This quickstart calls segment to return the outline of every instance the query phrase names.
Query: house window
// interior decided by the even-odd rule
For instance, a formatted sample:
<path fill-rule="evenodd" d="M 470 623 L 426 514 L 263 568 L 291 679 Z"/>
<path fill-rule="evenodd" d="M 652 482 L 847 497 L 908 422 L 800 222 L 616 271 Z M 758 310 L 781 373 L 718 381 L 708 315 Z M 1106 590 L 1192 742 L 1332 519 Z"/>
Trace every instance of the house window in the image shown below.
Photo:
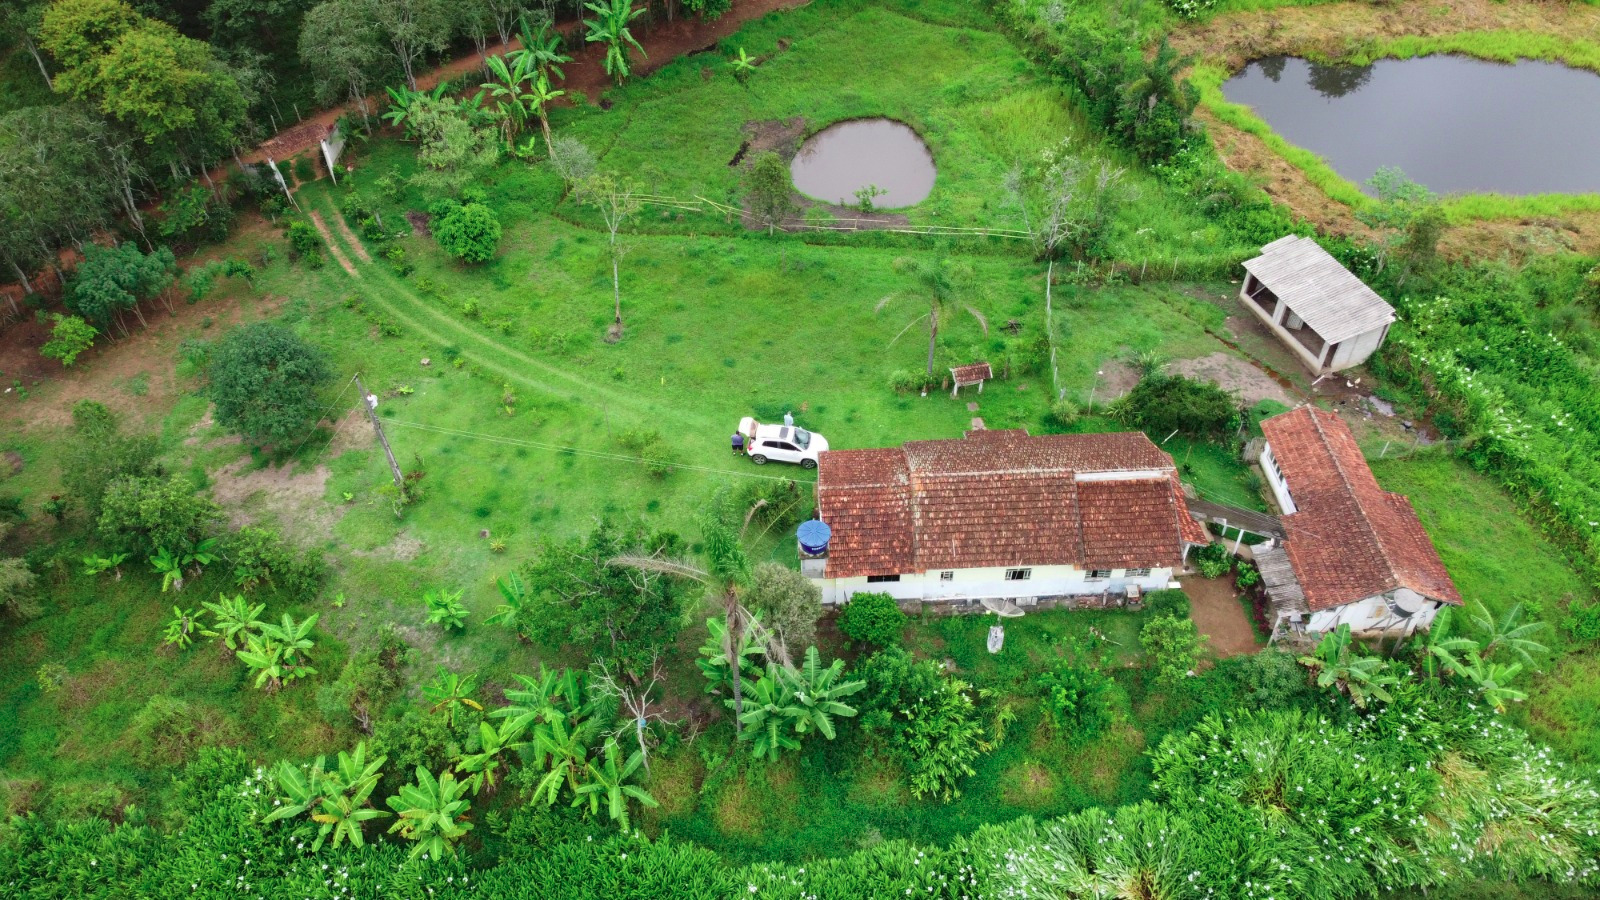
<path fill-rule="evenodd" d="M 1096 569 L 1088 571 L 1088 580 L 1102 580 L 1109 579 L 1112 573 L 1111 570 L 1106 570 Z"/>
<path fill-rule="evenodd" d="M 886 583 L 899 582 L 901 577 L 898 573 L 891 575 L 870 575 L 866 577 L 869 584 L 874 583 Z"/>
<path fill-rule="evenodd" d="M 1126 577 L 1148 577 L 1151 573 L 1151 568 L 1131 568 L 1126 570 Z"/>
<path fill-rule="evenodd" d="M 945 570 L 940 573 L 940 580 L 946 582 L 953 581 L 953 571 L 949 570 Z"/>
<path fill-rule="evenodd" d="M 1016 581 L 1029 580 L 1031 577 L 1031 568 L 1016 568 L 1006 570 L 1005 577 L 1005 581 Z"/>

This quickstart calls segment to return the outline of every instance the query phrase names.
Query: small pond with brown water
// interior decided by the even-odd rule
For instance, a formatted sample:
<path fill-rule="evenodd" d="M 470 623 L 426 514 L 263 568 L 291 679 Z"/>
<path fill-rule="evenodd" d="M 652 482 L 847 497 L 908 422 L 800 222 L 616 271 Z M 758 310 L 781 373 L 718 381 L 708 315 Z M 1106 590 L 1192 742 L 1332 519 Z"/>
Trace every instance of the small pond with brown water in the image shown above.
<path fill-rule="evenodd" d="M 1256 60 L 1222 86 L 1227 100 L 1249 106 L 1288 142 L 1321 155 L 1342 177 L 1361 185 L 1381 167 L 1398 167 L 1410 178 L 1438 193 L 1487 192 L 1514 194 L 1600 192 L 1600 75 L 1552 63 L 1522 60 L 1513 66 L 1442 55 L 1402 60 L 1381 60 L 1366 66 L 1324 65 L 1297 58 L 1273 57 Z"/>
<path fill-rule="evenodd" d="M 928 197 L 937 176 L 931 151 L 912 128 L 894 120 L 879 118 L 843 121 L 828 127 L 806 140 L 790 165 L 794 185 L 805 195 L 826 202 L 849 206 L 856 204 L 855 192 L 872 185 L 884 192 L 873 200 L 875 208 L 888 209 L 912 206 Z"/>

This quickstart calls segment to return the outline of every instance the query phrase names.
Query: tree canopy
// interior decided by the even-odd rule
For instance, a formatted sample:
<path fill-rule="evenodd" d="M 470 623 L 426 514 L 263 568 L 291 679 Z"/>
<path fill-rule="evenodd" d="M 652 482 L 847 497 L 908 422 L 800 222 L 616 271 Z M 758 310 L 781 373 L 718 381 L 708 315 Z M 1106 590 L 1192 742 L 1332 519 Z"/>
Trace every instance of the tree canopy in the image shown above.
<path fill-rule="evenodd" d="M 215 404 L 215 421 L 249 438 L 264 443 L 276 443 L 300 437 L 320 416 L 319 391 L 332 376 L 325 354 L 279 323 L 257 322 L 234 329 L 219 343 L 210 357 L 208 394 Z"/>

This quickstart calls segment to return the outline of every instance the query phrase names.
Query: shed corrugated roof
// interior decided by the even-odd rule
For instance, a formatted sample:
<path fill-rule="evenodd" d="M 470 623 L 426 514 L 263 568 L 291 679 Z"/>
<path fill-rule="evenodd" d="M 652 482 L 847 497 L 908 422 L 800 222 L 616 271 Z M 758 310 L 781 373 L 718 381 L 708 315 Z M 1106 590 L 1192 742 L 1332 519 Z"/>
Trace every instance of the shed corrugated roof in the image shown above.
<path fill-rule="evenodd" d="M 1326 342 L 1335 343 L 1375 330 L 1395 321 L 1395 310 L 1368 286 L 1342 266 L 1313 239 L 1290 235 L 1272 242 L 1262 248 L 1262 255 L 1244 263 L 1245 269 L 1270 290 Z"/>

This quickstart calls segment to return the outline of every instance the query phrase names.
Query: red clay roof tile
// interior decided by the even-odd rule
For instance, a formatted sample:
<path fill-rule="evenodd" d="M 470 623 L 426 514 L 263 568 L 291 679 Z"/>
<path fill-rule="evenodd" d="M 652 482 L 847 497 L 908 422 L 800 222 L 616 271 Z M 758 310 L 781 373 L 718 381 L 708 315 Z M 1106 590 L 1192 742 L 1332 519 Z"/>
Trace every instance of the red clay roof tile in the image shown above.
<path fill-rule="evenodd" d="M 1405 587 L 1433 600 L 1461 605 L 1461 597 L 1406 497 L 1381 490 L 1349 428 L 1337 415 L 1309 406 L 1265 420 L 1261 427 L 1287 484 L 1296 512 L 1281 518 L 1286 534 L 1285 549 L 1312 611 L 1329 608 Z"/>

